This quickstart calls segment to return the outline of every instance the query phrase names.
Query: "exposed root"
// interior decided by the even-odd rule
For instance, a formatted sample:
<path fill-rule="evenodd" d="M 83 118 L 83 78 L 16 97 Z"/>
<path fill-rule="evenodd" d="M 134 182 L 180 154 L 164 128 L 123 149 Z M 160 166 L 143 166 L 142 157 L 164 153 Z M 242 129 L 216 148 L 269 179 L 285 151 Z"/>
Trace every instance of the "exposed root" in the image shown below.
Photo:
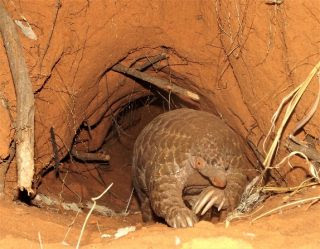
<path fill-rule="evenodd" d="M 168 81 L 167 80 L 154 77 L 147 74 L 139 71 L 133 68 L 129 68 L 124 66 L 120 64 L 114 65 L 111 69 L 117 72 L 122 73 L 126 75 L 129 75 L 147 82 L 156 86 L 161 89 L 165 90 L 166 91 L 175 93 L 191 99 L 197 101 L 201 100 L 200 99 L 199 95 L 189 90 L 187 90 Z"/>
<path fill-rule="evenodd" d="M 15 88 L 16 96 L 17 113 L 16 124 L 16 157 L 18 172 L 18 186 L 20 190 L 27 190 L 28 194 L 33 193 L 32 188 L 32 182 L 34 174 L 34 99 L 31 81 L 30 81 L 28 69 L 23 55 L 23 51 L 16 28 L 15 24 L 6 11 L 2 4 L 0 4 L 0 29 L 6 50 L 10 68 Z"/>
<path fill-rule="evenodd" d="M 72 222 L 68 225 L 68 229 L 62 242 L 63 245 L 69 245 L 66 241 L 66 239 L 68 235 L 72 228 L 72 227 L 76 220 L 80 212 L 77 212 L 76 216 L 75 217 Z"/>
<path fill-rule="evenodd" d="M 40 64 L 40 72 L 42 68 L 43 61 L 46 55 L 51 43 L 51 41 L 55 27 L 56 27 L 56 23 L 58 15 L 58 13 L 62 5 L 60 0 L 56 0 L 55 7 L 55 11 L 53 19 L 51 31 L 49 36 L 48 39 L 47 43 L 42 56 L 41 55 Z"/>
<path fill-rule="evenodd" d="M 111 156 L 103 153 L 93 153 L 81 151 L 77 151 L 77 150 L 73 148 L 71 151 L 71 155 L 80 160 L 85 161 L 109 161 Z"/>
<path fill-rule="evenodd" d="M 155 64 L 160 61 L 168 58 L 168 55 L 166 54 L 161 54 L 159 55 L 151 58 L 145 57 L 147 58 L 147 62 L 146 62 L 140 66 L 136 67 L 137 70 L 142 71 L 143 71 L 149 67 L 154 65 Z"/>

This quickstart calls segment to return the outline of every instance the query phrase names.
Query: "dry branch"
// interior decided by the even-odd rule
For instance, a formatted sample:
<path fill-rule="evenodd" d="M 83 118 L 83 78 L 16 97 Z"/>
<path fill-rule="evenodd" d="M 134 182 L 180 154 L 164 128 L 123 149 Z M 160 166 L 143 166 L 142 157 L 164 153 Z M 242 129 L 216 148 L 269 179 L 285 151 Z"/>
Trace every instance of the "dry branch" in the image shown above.
<path fill-rule="evenodd" d="M 168 58 L 169 57 L 165 54 L 162 54 L 158 55 L 154 57 L 149 59 L 147 56 L 147 62 L 146 62 L 140 66 L 135 68 L 138 69 L 136 70 L 143 71 L 150 66 L 155 64 L 160 61 Z"/>
<path fill-rule="evenodd" d="M 108 161 L 110 160 L 110 156 L 106 154 L 102 153 L 93 153 L 81 151 L 78 151 L 73 148 L 71 151 L 72 156 L 76 157 L 76 158 L 81 160 L 84 161 Z"/>
<path fill-rule="evenodd" d="M 29 76 L 28 71 L 23 54 L 23 51 L 14 22 L 7 13 L 2 4 L 0 4 L 0 30 L 3 40 L 7 55 L 12 76 L 15 88 L 16 96 L 17 113 L 16 120 L 16 155 L 18 171 L 18 186 L 20 190 L 26 189 L 28 193 L 32 192 L 31 186 L 34 173 L 34 99 L 31 82 Z"/>
<path fill-rule="evenodd" d="M 144 73 L 132 68 L 129 68 L 120 64 L 114 65 L 111 69 L 117 72 L 137 78 L 154 85 L 166 91 L 170 91 L 176 94 L 179 94 L 187 97 L 197 101 L 200 99 L 199 95 L 174 84 L 166 80 L 158 78 L 151 76 L 146 73 Z"/>

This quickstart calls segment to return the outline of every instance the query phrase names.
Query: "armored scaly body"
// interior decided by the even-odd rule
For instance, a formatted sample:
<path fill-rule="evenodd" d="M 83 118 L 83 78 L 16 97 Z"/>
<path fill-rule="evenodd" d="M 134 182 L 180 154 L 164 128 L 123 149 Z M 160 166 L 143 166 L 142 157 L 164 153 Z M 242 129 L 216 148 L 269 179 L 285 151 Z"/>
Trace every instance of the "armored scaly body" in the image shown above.
<path fill-rule="evenodd" d="M 139 135 L 134 145 L 132 170 L 133 183 L 141 205 L 142 217 L 145 222 L 153 219 L 154 215 L 164 218 L 168 225 L 175 227 L 183 227 L 192 226 L 198 221 L 197 212 L 203 214 L 213 206 L 219 209 L 233 210 L 237 205 L 248 182 L 248 173 L 252 168 L 244 153 L 244 144 L 240 137 L 220 119 L 214 115 L 206 112 L 182 108 L 159 115 L 145 127 Z M 188 203 L 193 207 L 189 209 L 184 203 Z"/>

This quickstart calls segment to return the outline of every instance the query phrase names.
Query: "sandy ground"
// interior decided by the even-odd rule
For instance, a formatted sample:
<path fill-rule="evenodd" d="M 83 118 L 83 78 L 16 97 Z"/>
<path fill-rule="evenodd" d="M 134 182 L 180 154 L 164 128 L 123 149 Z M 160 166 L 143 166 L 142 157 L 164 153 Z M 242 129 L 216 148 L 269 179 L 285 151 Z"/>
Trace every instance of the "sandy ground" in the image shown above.
<path fill-rule="evenodd" d="M 109 217 L 93 214 L 90 218 L 81 241 L 81 248 L 111 248 L 115 249 L 126 248 L 223 248 L 319 248 L 320 242 L 318 228 L 320 224 L 320 205 L 316 203 L 312 205 L 296 206 L 289 210 L 279 212 L 251 223 L 252 218 L 232 222 L 227 229 L 224 223 L 214 224 L 202 221 L 193 228 L 183 229 L 176 229 L 170 228 L 163 224 L 142 224 L 140 214 L 123 217 Z M 81 213 L 76 218 L 76 213 L 71 211 L 62 211 L 58 209 L 30 207 L 24 204 L 1 201 L 0 206 L 0 248 L 7 249 L 12 248 L 75 248 L 86 213 Z M 281 204 L 286 195 L 272 197 L 265 203 L 259 213 L 263 213 Z M 136 230 L 117 240 L 114 236 L 118 228 L 122 228 L 134 225 Z M 320 188 L 316 187 L 295 196 L 292 200 L 320 195 Z M 108 233 L 111 238 L 106 238 Z M 39 237 L 41 237 L 42 247 Z"/>

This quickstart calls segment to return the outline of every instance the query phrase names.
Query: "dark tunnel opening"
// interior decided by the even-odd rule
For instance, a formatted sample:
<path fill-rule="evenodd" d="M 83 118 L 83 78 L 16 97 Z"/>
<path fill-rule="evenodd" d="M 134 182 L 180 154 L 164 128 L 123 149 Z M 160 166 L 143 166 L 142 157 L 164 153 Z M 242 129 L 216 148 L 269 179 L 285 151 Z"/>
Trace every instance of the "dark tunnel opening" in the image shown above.
<path fill-rule="evenodd" d="M 36 198 L 30 202 L 28 198 L 20 198 L 23 202 L 40 207 L 49 206 L 53 206 L 69 210 L 70 209 L 74 211 L 87 209 L 92 197 L 98 195 L 113 182 L 113 186 L 107 194 L 99 200 L 99 205 L 103 206 L 102 210 L 96 211 L 103 215 L 111 216 L 138 212 L 139 208 L 135 195 L 132 195 L 131 172 L 132 150 L 136 138 L 144 127 L 154 118 L 161 113 L 181 107 L 179 99 L 174 97 L 172 99 L 166 92 L 155 95 L 150 95 L 139 98 L 122 106 L 120 111 L 116 115 L 111 115 L 112 123 L 101 147 L 97 152 L 103 153 L 110 156 L 109 162 L 82 161 L 73 156 L 69 153 L 60 163 L 58 169 L 51 167 L 44 175 L 39 185 Z M 81 126 L 82 129 L 86 129 L 86 126 Z"/>

